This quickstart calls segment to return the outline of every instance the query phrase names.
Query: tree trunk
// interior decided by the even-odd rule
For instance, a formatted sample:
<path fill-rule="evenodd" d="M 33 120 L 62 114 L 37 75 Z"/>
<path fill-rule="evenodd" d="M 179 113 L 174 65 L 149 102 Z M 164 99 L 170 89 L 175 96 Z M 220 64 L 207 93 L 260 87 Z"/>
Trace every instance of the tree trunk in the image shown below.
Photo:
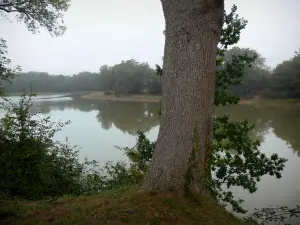
<path fill-rule="evenodd" d="M 143 185 L 145 190 L 161 193 L 169 193 L 180 195 L 191 193 L 207 193 L 204 185 L 203 178 L 212 138 L 214 103 L 217 46 L 220 39 L 220 35 L 223 22 L 224 0 L 161 0 L 166 23 L 164 60 L 163 69 L 163 89 L 161 122 L 159 134 L 154 155 Z"/>

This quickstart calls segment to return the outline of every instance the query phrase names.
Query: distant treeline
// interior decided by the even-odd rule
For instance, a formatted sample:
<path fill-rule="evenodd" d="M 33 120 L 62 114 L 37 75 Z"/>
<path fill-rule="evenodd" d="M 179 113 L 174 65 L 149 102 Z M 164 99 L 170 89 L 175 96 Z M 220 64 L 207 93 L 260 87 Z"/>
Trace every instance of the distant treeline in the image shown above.
<path fill-rule="evenodd" d="M 255 54 L 258 56 L 255 62 L 252 67 L 246 69 L 242 80 L 242 84 L 232 87 L 231 90 L 233 93 L 237 94 L 242 97 L 252 97 L 257 96 L 269 98 L 300 98 L 300 53 L 295 51 L 295 55 L 291 59 L 284 61 L 278 65 L 272 70 L 265 64 L 265 60 L 256 50 L 235 47 L 226 52 L 225 59 L 230 60 L 230 54 L 242 54 L 247 53 L 248 55 Z"/>
<path fill-rule="evenodd" d="M 157 76 L 155 70 L 151 68 L 147 63 L 140 63 L 132 59 L 132 60 L 123 61 L 119 64 L 112 66 L 105 65 L 101 67 L 98 73 L 86 72 L 82 72 L 72 76 L 58 75 L 51 75 L 45 72 L 34 72 L 20 73 L 12 82 L 5 85 L 4 88 L 6 92 L 21 92 L 25 89 L 27 90 L 31 88 L 33 92 L 65 92 L 88 91 L 103 91 L 108 94 L 124 95 L 141 93 L 142 92 L 146 92 L 152 94 L 161 94 L 162 85 L 161 82 L 161 77 Z"/>
<path fill-rule="evenodd" d="M 13 80 L 11 84 L 6 84 L 4 89 L 8 92 L 21 92 L 30 88 L 35 92 L 66 92 L 89 91 L 102 91 L 107 94 L 126 95 L 144 93 L 155 94 L 161 94 L 162 90 L 162 81 L 160 76 L 156 75 L 156 71 L 146 63 L 141 63 L 131 59 L 112 66 L 105 65 L 100 67 L 99 73 L 83 72 L 72 76 L 56 75 L 50 75 L 45 72 L 36 72 L 20 73 L 18 77 Z M 293 58 L 283 62 L 277 66 L 273 71 L 265 64 L 265 59 L 256 50 L 245 48 L 234 47 L 226 52 L 225 56 L 225 60 L 231 60 L 233 54 L 246 54 L 251 55 L 255 54 L 258 56 L 252 67 L 245 70 L 242 83 L 231 88 L 232 92 L 244 98 L 250 98 L 255 96 L 259 96 L 273 98 L 300 98 L 300 53 L 296 52 Z"/>

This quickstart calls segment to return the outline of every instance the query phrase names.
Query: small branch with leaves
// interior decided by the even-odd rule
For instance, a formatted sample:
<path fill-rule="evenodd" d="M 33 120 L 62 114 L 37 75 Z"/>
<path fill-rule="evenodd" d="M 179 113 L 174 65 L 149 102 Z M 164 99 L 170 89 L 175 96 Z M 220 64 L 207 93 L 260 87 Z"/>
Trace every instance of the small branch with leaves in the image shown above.
<path fill-rule="evenodd" d="M 63 13 L 69 8 L 70 4 L 70 0 L 42 0 L 38 1 L 34 0 L 0 0 L 0 12 L 8 14 L 11 13 L 16 13 L 16 17 L 18 21 L 24 22 L 28 30 L 34 33 L 38 31 L 41 26 L 47 29 L 49 33 L 53 36 L 59 36 L 63 34 L 66 28 L 65 29 L 63 18 Z"/>

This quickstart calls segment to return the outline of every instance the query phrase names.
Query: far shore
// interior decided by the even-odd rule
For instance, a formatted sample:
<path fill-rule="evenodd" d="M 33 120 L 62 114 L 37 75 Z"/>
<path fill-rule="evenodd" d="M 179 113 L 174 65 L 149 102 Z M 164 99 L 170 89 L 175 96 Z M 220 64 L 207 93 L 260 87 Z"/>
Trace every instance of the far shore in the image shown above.
<path fill-rule="evenodd" d="M 158 102 L 162 99 L 162 95 L 153 95 L 144 93 L 133 95 L 115 96 L 117 95 L 107 95 L 103 92 L 97 91 L 80 91 L 76 92 L 66 92 L 62 93 L 54 92 L 47 92 L 35 93 L 42 99 L 55 98 L 70 97 L 75 99 L 98 100 L 107 101 L 130 102 Z M 259 96 L 249 99 L 241 99 L 238 104 L 243 105 L 251 105 L 255 107 L 284 108 L 300 108 L 300 99 L 271 99 L 263 98 Z M 7 93 L 7 96 L 19 96 L 23 93 Z M 57 96 L 50 96 L 52 97 L 46 95 L 59 95 Z"/>
<path fill-rule="evenodd" d="M 121 96 L 110 95 L 106 95 L 102 92 L 93 92 L 91 93 L 85 94 L 80 97 L 80 98 L 84 99 L 97 100 L 118 101 L 127 101 L 133 102 L 131 101 L 144 102 L 157 102 L 161 100 L 161 96 L 157 95 L 141 94 L 137 95 Z"/>
<path fill-rule="evenodd" d="M 157 95 L 144 94 L 134 95 L 124 96 L 106 95 L 102 92 L 89 92 L 91 93 L 86 93 L 81 95 L 77 95 L 82 99 L 99 100 L 113 101 L 142 102 L 157 102 L 161 100 L 161 96 Z M 251 105 L 255 107 L 269 107 L 273 108 L 284 107 L 292 107 L 292 108 L 296 107 L 300 107 L 300 100 L 298 99 L 271 99 L 261 98 L 257 96 L 251 99 L 241 99 L 239 103 L 237 104 L 246 105 Z"/>

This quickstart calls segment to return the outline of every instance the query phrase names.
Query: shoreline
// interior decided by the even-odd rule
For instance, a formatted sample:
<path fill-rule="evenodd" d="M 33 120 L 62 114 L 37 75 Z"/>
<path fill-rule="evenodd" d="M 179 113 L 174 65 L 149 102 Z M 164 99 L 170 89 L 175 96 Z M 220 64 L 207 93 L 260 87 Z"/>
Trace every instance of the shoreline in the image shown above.
<path fill-rule="evenodd" d="M 98 91 L 80 91 L 78 92 L 66 92 L 62 93 L 54 92 L 36 92 L 37 96 L 41 99 L 58 98 L 69 97 L 74 99 L 93 100 L 105 101 L 118 102 L 150 102 L 157 103 L 162 100 L 162 95 L 153 95 L 144 93 L 133 95 L 121 96 L 109 95 L 105 95 L 104 92 Z M 238 105 L 250 105 L 256 107 L 263 107 L 261 106 L 275 108 L 281 107 L 300 107 L 300 99 L 276 99 L 260 98 L 259 96 L 249 99 L 241 99 Z M 6 97 L 13 96 L 19 96 L 23 93 L 7 93 Z M 57 96 L 50 96 L 48 95 L 59 95 Z"/>
<path fill-rule="evenodd" d="M 138 95 L 120 96 L 110 95 L 106 95 L 102 92 L 90 92 L 92 93 L 87 93 L 80 96 L 81 99 L 96 100 L 116 101 L 133 102 L 157 102 L 161 100 L 161 96 L 157 95 L 152 95 L 142 94 Z"/>

